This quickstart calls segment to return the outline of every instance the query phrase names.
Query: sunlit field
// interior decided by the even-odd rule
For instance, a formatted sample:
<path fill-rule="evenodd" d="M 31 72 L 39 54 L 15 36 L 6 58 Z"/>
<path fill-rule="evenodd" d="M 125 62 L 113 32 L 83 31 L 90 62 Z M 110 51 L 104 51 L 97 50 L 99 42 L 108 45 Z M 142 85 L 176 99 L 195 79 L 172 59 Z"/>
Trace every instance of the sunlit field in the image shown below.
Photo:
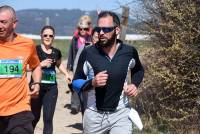
<path fill-rule="evenodd" d="M 63 60 L 67 58 L 69 48 L 70 44 L 71 41 L 69 40 L 54 40 L 53 46 L 59 49 L 59 51 L 60 49 L 63 57 Z M 128 41 L 125 43 L 130 44 L 136 47 L 139 52 L 139 53 L 146 49 L 146 48 L 150 47 L 150 45 L 148 41 Z M 40 43 L 40 40 L 34 40 L 37 45 L 41 44 Z"/>

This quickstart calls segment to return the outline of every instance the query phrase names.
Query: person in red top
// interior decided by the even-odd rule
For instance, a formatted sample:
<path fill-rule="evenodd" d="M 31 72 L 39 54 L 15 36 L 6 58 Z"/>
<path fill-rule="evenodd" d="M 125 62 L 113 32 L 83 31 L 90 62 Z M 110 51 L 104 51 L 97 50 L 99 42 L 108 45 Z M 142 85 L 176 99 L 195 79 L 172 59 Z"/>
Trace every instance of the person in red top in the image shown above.
<path fill-rule="evenodd" d="M 41 71 L 40 62 L 37 55 L 35 46 L 34 42 L 30 39 L 21 36 L 14 31 L 17 25 L 17 21 L 15 11 L 12 7 L 6 5 L 0 7 L 0 134 L 33 134 L 32 119 L 33 121 L 34 117 L 31 111 L 30 102 L 30 97 L 37 97 L 39 93 L 39 88 L 40 90 L 39 84 L 41 80 Z M 31 90 L 30 91 L 26 75 L 26 70 L 28 64 L 32 71 L 32 75 L 34 82 Z"/>
<path fill-rule="evenodd" d="M 91 31 L 92 31 L 91 24 L 91 20 L 89 16 L 87 15 L 81 16 L 78 22 L 77 27 L 75 31 L 74 35 L 71 41 L 68 53 L 67 65 L 67 69 L 69 72 L 73 72 L 70 74 L 74 74 L 76 66 L 75 61 L 76 58 L 78 53 L 81 52 L 84 47 L 92 44 L 92 40 Z M 71 97 L 71 113 L 74 114 L 78 114 L 80 110 L 81 106 L 80 98 L 76 92 L 72 92 Z"/>

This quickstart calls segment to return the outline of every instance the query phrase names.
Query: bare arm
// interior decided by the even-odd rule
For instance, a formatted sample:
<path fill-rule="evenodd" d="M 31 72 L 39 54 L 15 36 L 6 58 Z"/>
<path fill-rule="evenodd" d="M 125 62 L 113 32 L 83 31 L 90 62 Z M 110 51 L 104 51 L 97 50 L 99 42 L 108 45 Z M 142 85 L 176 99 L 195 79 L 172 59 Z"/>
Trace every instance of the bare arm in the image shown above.
<path fill-rule="evenodd" d="M 36 67 L 32 72 L 32 77 L 34 82 L 32 88 L 31 86 L 31 90 L 29 94 L 30 94 L 33 98 L 38 96 L 39 94 L 40 87 L 39 84 L 41 80 L 42 74 L 41 70 L 41 66 L 40 65 Z"/>
<path fill-rule="evenodd" d="M 63 64 L 62 65 L 61 60 L 58 60 L 57 62 L 57 66 L 60 72 L 65 75 L 65 79 L 68 84 L 70 84 L 72 81 L 72 77 L 67 71 Z"/>

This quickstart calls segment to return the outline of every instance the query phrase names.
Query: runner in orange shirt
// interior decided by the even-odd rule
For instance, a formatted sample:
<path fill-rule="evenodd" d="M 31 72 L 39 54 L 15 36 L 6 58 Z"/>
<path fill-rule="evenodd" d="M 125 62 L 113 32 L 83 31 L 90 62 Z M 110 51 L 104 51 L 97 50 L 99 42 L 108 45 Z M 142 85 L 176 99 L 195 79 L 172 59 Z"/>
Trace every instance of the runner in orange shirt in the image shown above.
<path fill-rule="evenodd" d="M 36 50 L 34 43 L 31 39 L 28 39 L 19 35 L 15 33 L 15 29 L 17 24 L 16 14 L 13 8 L 9 6 L 1 6 L 0 9 L 0 134 L 33 134 L 32 120 L 34 118 L 31 112 L 30 103 L 30 97 L 36 97 L 39 92 L 39 85 L 41 78 L 41 71 L 40 62 L 37 55 Z M 30 68 L 33 72 L 32 76 L 35 83 L 31 92 L 29 89 L 28 82 L 26 76 L 26 68 L 28 64 Z"/>

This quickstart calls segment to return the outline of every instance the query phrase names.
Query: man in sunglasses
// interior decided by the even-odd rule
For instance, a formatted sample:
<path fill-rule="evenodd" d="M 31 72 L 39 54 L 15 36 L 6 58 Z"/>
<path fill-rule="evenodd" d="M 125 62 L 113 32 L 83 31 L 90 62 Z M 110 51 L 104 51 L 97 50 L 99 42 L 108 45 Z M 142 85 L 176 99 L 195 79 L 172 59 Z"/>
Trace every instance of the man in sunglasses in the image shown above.
<path fill-rule="evenodd" d="M 115 13 L 109 11 L 105 11 L 98 14 L 97 27 L 95 28 L 99 35 L 99 40 L 96 44 L 91 46 L 84 49 L 80 57 L 77 68 L 74 78 L 73 83 L 77 83 L 81 79 L 86 80 L 83 90 L 89 90 L 88 93 L 87 107 L 84 114 L 83 120 L 83 124 L 84 134 L 102 134 L 106 133 L 115 134 L 117 133 L 122 134 L 132 134 L 132 123 L 129 117 L 131 107 L 129 101 L 129 97 L 135 97 L 139 91 L 137 89 L 143 78 L 144 74 L 144 70 L 139 59 L 138 53 L 136 49 L 132 46 L 124 44 L 123 42 L 117 39 L 120 32 L 120 21 L 118 17 Z M 131 74 L 131 82 L 128 82 L 129 75 L 129 71 Z M 90 74 L 90 79 L 88 79 L 88 74 Z"/>
<path fill-rule="evenodd" d="M 30 97 L 37 97 L 39 93 L 39 89 L 40 89 L 39 85 L 41 77 L 41 71 L 40 62 L 37 55 L 35 46 L 34 42 L 30 39 L 21 36 L 14 31 L 16 27 L 17 23 L 16 14 L 13 8 L 5 5 L 0 7 L 0 67 L 0 134 L 33 134 L 32 119 L 33 121 L 34 117 L 31 111 L 30 104 Z M 26 69 L 28 65 L 32 72 L 33 82 L 33 87 L 31 91 L 29 89 L 28 82 L 26 76 Z"/>

